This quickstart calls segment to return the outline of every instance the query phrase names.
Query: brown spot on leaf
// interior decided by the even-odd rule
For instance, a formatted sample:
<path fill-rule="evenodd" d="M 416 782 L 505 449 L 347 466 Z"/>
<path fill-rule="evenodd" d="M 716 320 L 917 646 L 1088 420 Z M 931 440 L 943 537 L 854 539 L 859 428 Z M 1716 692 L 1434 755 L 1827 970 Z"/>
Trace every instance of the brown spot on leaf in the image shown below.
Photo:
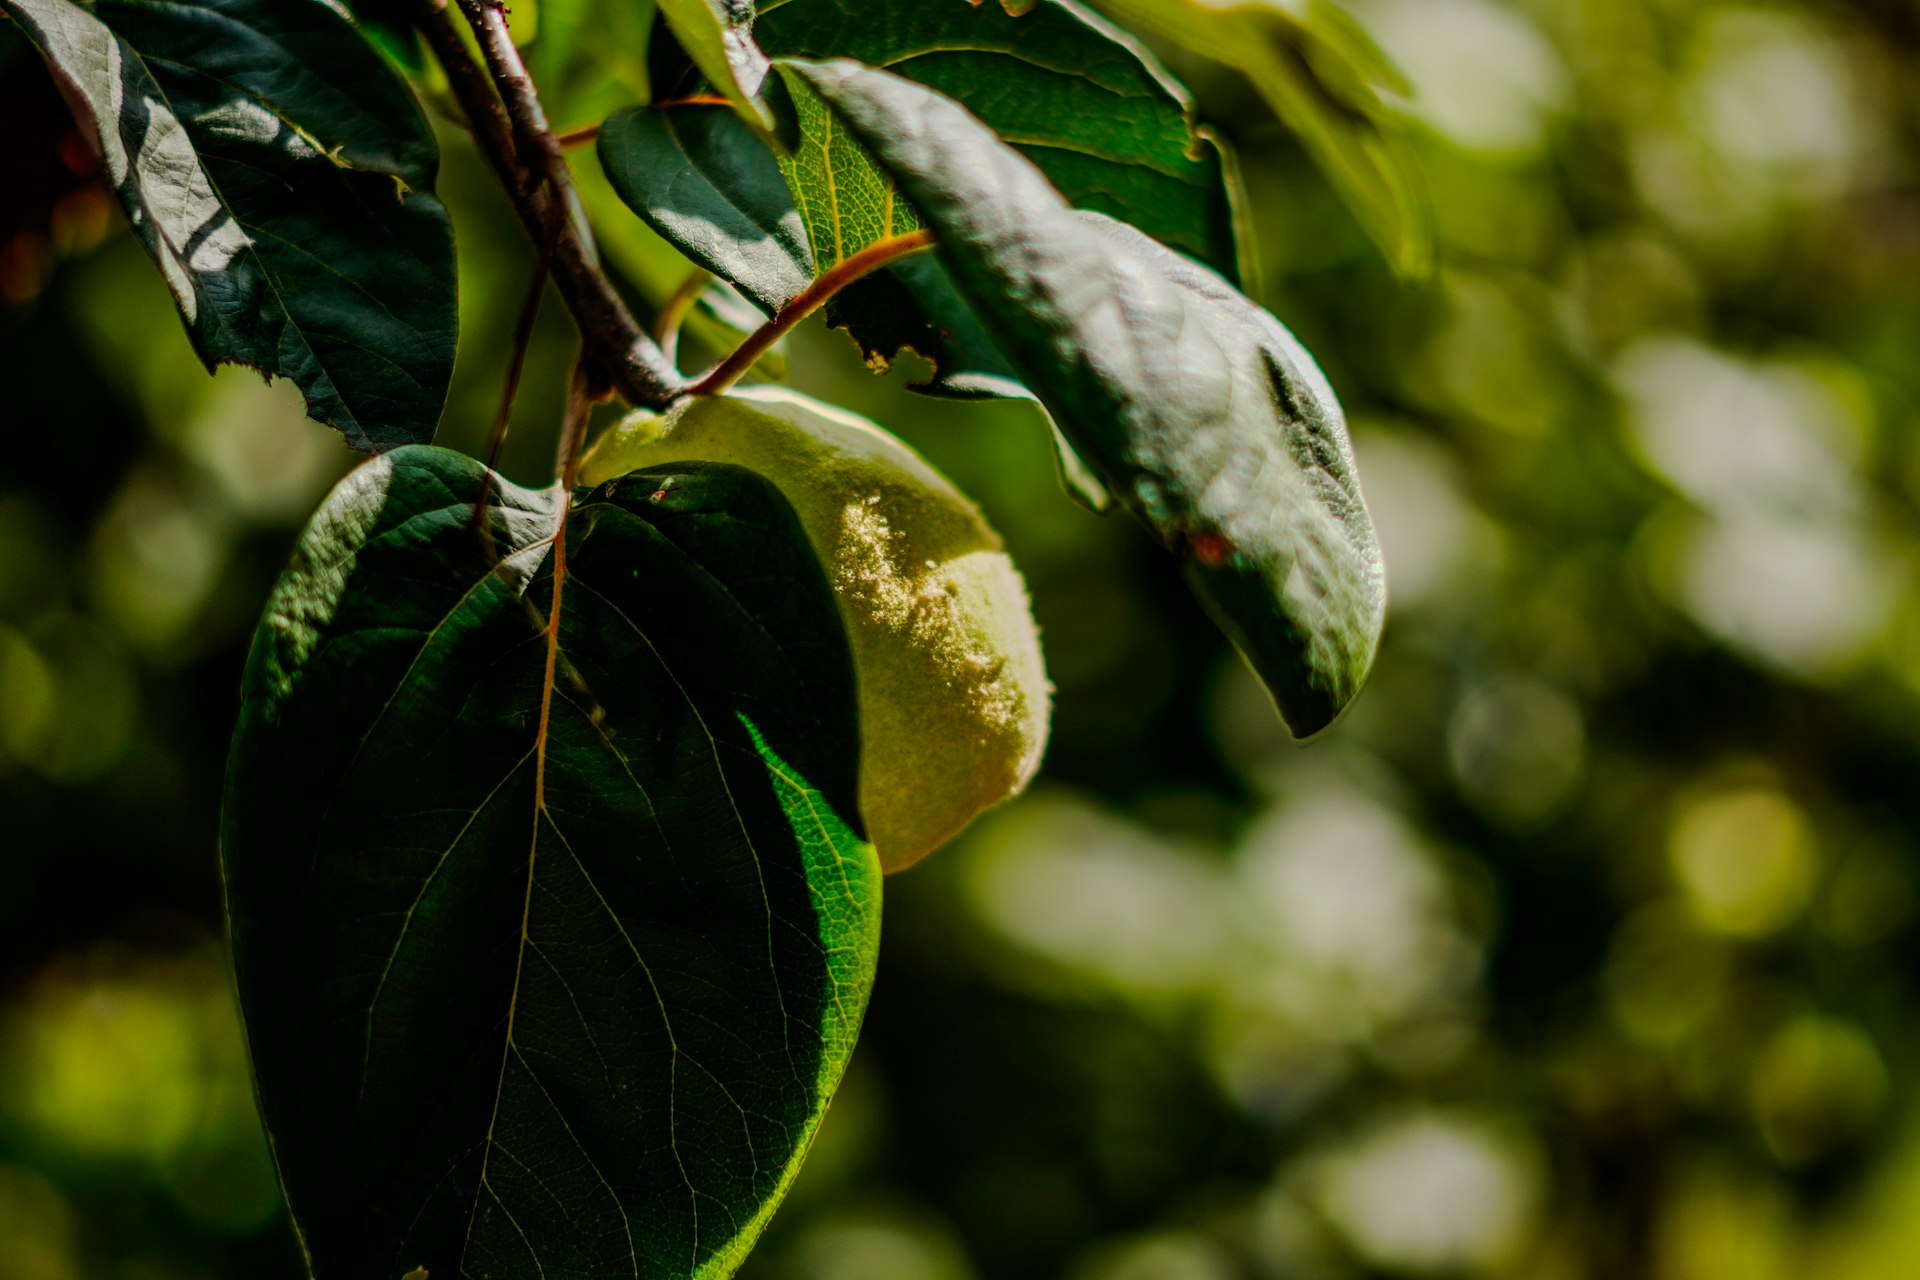
<path fill-rule="evenodd" d="M 1188 544 L 1191 555 L 1204 566 L 1211 569 L 1221 567 L 1230 559 L 1234 551 L 1232 543 L 1223 535 L 1210 531 L 1200 533 L 1191 537 Z"/>

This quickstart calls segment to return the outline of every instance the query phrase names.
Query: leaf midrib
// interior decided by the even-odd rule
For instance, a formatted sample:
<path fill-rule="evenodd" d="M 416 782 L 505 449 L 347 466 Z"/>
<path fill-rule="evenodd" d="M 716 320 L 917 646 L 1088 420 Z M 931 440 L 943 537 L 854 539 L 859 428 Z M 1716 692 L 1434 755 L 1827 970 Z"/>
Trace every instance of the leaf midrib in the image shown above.
<path fill-rule="evenodd" d="M 591 1164 L 592 1160 L 571 1130 L 562 1111 L 528 1064 L 513 1036 L 527 948 L 539 949 L 530 936 L 531 905 L 536 876 L 542 821 L 568 853 L 582 877 L 642 969 L 656 1002 L 668 1040 L 669 1085 L 667 1107 L 669 1144 L 688 1192 L 693 1226 L 689 1266 L 692 1274 L 699 1274 L 700 1238 L 699 1191 L 694 1185 L 678 1146 L 676 1092 L 680 1060 L 705 1075 L 740 1113 L 749 1155 L 759 1173 L 759 1163 L 746 1110 L 715 1074 L 682 1051 L 673 1032 L 670 1009 L 640 949 L 565 834 L 556 815 L 546 805 L 544 791 L 545 768 L 552 739 L 552 707 L 556 693 L 578 712 L 581 708 L 558 687 L 556 677 L 562 647 L 559 634 L 564 617 L 563 596 L 567 583 L 597 599 L 648 647 L 661 671 L 671 680 L 708 741 L 718 777 L 754 865 L 767 921 L 768 959 L 789 1067 L 799 1082 L 798 1064 L 793 1060 L 790 1037 L 791 1022 L 773 948 L 774 913 L 765 878 L 764 863 L 745 816 L 733 795 L 718 741 L 696 701 L 651 638 L 625 610 L 586 580 L 567 575 L 565 568 L 565 538 L 570 508 L 563 503 L 556 533 L 513 552 L 507 559 L 545 546 L 553 554 L 552 594 L 547 635 L 547 659 L 542 691 L 542 710 L 533 751 L 536 761 L 534 832 L 528 850 L 526 882 L 512 993 L 509 1002 L 493 1110 L 482 1146 L 482 1161 L 457 1274 L 464 1275 L 466 1249 L 471 1247 L 481 1195 L 490 1196 L 525 1242 L 540 1274 L 545 1275 L 539 1255 L 488 1180 L 489 1162 L 496 1147 L 509 1159 L 516 1158 L 496 1141 L 495 1132 L 506 1081 L 508 1057 L 517 1058 L 548 1100 L 555 1116 Z M 596 737 L 632 781 L 652 813 L 655 807 L 611 741 L 596 728 Z M 639 1280 L 638 1253 L 632 1246 L 631 1224 L 623 1205 L 618 1205 L 626 1228 L 635 1279 Z M 435 628 L 436 632 L 471 599 L 477 583 Z M 704 565 L 678 548 L 683 559 L 710 577 Z M 604 1176 L 595 1166 L 595 1173 L 619 1202 Z M 845 1015 L 836 990 L 834 1004 Z M 524 757 L 511 772 L 516 773 L 524 764 Z M 591 725 L 593 718 L 582 713 L 582 718 Z"/>

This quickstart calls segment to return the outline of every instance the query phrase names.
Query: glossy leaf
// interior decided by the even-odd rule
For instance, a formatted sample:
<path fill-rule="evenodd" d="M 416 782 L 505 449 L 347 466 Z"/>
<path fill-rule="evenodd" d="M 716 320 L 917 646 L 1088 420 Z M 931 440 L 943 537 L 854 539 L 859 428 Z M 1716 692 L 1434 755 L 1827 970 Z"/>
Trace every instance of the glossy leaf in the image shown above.
<path fill-rule="evenodd" d="M 222 845 L 235 961 L 259 1094 L 288 1199 L 316 1278 L 605 1275 L 664 1280 L 731 1275 L 791 1180 L 851 1049 L 871 980 L 879 920 L 879 866 L 856 826 L 857 726 L 851 657 L 831 590 L 791 508 L 770 483 L 740 468 L 693 462 L 632 473 L 577 497 L 569 525 L 557 648 L 547 646 L 559 489 L 525 490 L 491 477 L 483 539 L 473 521 L 482 468 L 450 451 L 411 447 L 370 462 L 341 484 L 311 523 L 273 594 L 250 656 L 229 770 Z"/>
<path fill-rule="evenodd" d="M 659 13 L 665 18 L 676 40 L 697 68 L 749 125 L 766 137 L 772 138 L 776 120 L 764 97 L 765 81 L 770 72 L 768 59 L 752 39 L 753 0 L 656 0 Z"/>
<path fill-rule="evenodd" d="M 1015 18 L 994 4 L 778 0 L 762 6 L 753 30 L 757 43 L 776 55 L 851 55 L 929 84 L 965 102 L 1044 169 L 1072 203 L 1120 216 L 1238 279 L 1234 181 L 1229 163 L 1212 136 L 1195 125 L 1191 99 L 1137 42 L 1070 0 L 1047 0 Z M 858 283 L 828 304 L 828 323 L 849 331 L 870 363 L 882 368 L 908 349 L 933 362 L 933 377 L 914 389 L 954 398 L 1025 394 L 1014 372 L 931 259 L 914 259 Z M 803 86 L 795 95 L 801 140 L 784 165 L 822 270 L 877 239 L 915 226 L 881 174 L 831 126 Z M 757 193 L 740 196 L 742 205 L 759 206 L 760 167 L 743 163 L 737 148 L 722 138 L 708 159 L 694 161 L 713 181 L 694 184 L 651 183 L 636 207 L 684 250 L 743 286 L 770 313 L 788 298 L 774 297 L 756 260 L 764 248 L 758 229 L 735 242 L 707 232 L 731 220 L 701 224 L 731 174 L 741 172 Z M 692 223 L 704 242 L 697 247 L 666 226 L 664 209 L 686 203 L 680 221 Z M 666 109 L 669 115 L 702 110 L 690 105 Z"/>
<path fill-rule="evenodd" d="M 656 310 L 665 305 L 700 267 L 648 225 L 630 215 L 599 165 L 579 164 L 574 169 L 575 188 L 595 230 L 597 246 L 607 267 L 638 293 L 646 297 Z M 681 322 L 680 337 L 692 337 L 713 360 L 730 353 L 764 318 L 737 292 L 726 298 L 718 296 L 716 288 L 708 288 Z M 770 377 L 784 377 L 785 363 L 784 344 L 776 344 L 754 365 L 757 372 Z"/>
<path fill-rule="evenodd" d="M 1421 177 L 1404 139 L 1399 114 L 1387 98 L 1409 93 L 1406 81 L 1361 27 L 1332 0 L 1282 4 L 1259 0 L 1100 0 L 1101 6 L 1129 25 L 1241 71 L 1285 125 L 1294 131 L 1398 271 L 1415 277 L 1431 270 L 1434 247 L 1432 217 Z"/>
<path fill-rule="evenodd" d="M 193 5 L 101 0 L 89 10 L 65 0 L 2 0 L 83 108 L 104 152 L 106 173 L 142 240 L 162 270 L 203 360 L 247 364 L 291 379 L 306 397 L 308 412 L 364 450 L 430 439 L 450 380 L 457 324 L 451 227 L 432 191 L 437 161 L 434 139 L 404 85 L 349 21 L 323 0 L 207 0 Z"/>
<path fill-rule="evenodd" d="M 1326 727 L 1356 695 L 1371 665 L 1384 615 L 1384 580 L 1375 536 L 1358 488 L 1341 410 L 1310 356 L 1279 323 L 1214 274 L 1121 222 L 1069 208 L 1040 171 L 950 99 L 883 71 L 839 60 L 794 66 L 889 169 L 935 231 L 953 278 L 1070 442 L 1113 494 L 1185 560 L 1192 588 L 1264 680 L 1293 731 L 1303 737 Z"/>
<path fill-rule="evenodd" d="M 771 57 L 847 57 L 887 69 L 954 97 L 1037 164 L 1072 203 L 1120 218 L 1238 280 L 1232 192 L 1215 139 L 1196 127 L 1193 101 L 1137 41 L 1072 0 L 1039 0 L 1014 17 L 997 3 L 944 3 L 925 0 L 776 0 L 762 4 L 753 34 Z"/>
<path fill-rule="evenodd" d="M 1014 16 L 995 4 L 862 3 L 857 0 L 778 0 L 762 7 L 755 38 L 775 56 L 850 56 L 937 88 L 962 102 L 1042 168 L 1071 203 L 1120 217 L 1239 279 L 1235 180 L 1214 136 L 1195 125 L 1192 100 L 1139 43 L 1071 0 L 1042 0 Z M 859 283 L 830 302 L 827 322 L 850 333 L 871 365 L 883 369 L 907 349 L 931 361 L 934 372 L 914 390 L 949 398 L 1025 395 L 1017 376 L 933 260 L 915 259 Z M 801 89 L 803 137 L 830 136 L 841 158 L 839 164 L 787 168 L 802 208 L 821 201 L 839 185 L 870 194 L 840 206 L 873 207 L 890 185 L 806 103 Z M 1091 499 L 1094 489 L 1075 484 L 1075 494 Z M 1063 474 L 1074 474 L 1069 453 L 1063 453 Z"/>
<path fill-rule="evenodd" d="M 597 140 L 598 155 L 609 183 L 628 207 L 694 262 L 727 279 L 770 315 L 805 288 L 813 277 L 813 256 L 806 230 L 776 158 L 756 134 L 726 108 L 703 104 L 688 104 L 661 109 L 642 106 L 620 111 L 604 122 Z"/>

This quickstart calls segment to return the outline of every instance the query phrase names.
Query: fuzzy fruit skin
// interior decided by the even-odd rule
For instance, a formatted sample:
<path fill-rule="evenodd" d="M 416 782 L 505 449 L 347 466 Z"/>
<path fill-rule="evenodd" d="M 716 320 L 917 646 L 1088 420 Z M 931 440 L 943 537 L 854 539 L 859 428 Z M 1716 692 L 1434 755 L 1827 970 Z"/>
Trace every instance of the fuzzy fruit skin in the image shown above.
<path fill-rule="evenodd" d="M 970 501 L 903 442 L 861 417 L 785 389 L 756 388 L 687 399 L 661 415 L 637 413 L 595 444 L 581 463 L 580 482 L 593 486 L 642 467 L 692 459 L 744 465 L 773 481 L 793 504 L 834 587 L 849 637 L 859 683 L 862 762 L 860 799 L 869 834 L 888 873 L 908 867 L 957 833 L 981 810 L 1022 790 L 1037 769 L 1048 735 L 1050 694 L 1026 588 L 999 539 Z"/>

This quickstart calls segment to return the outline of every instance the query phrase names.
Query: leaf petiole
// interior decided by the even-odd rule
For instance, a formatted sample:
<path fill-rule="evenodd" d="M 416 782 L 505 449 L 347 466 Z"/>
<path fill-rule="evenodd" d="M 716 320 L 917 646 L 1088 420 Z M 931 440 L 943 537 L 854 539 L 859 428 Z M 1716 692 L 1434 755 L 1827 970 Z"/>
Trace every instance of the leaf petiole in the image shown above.
<path fill-rule="evenodd" d="M 881 240 L 838 262 L 779 310 L 774 317 L 744 340 L 738 348 L 695 383 L 688 391 L 694 395 L 715 395 L 727 390 L 780 338 L 850 284 L 901 259 L 931 248 L 936 244 L 932 232 L 922 229 Z"/>
<path fill-rule="evenodd" d="M 685 318 L 696 304 L 702 292 L 713 278 L 712 273 L 704 268 L 696 267 L 680 284 L 662 306 L 654 322 L 653 337 L 671 362 L 676 360 L 679 333 Z"/>

